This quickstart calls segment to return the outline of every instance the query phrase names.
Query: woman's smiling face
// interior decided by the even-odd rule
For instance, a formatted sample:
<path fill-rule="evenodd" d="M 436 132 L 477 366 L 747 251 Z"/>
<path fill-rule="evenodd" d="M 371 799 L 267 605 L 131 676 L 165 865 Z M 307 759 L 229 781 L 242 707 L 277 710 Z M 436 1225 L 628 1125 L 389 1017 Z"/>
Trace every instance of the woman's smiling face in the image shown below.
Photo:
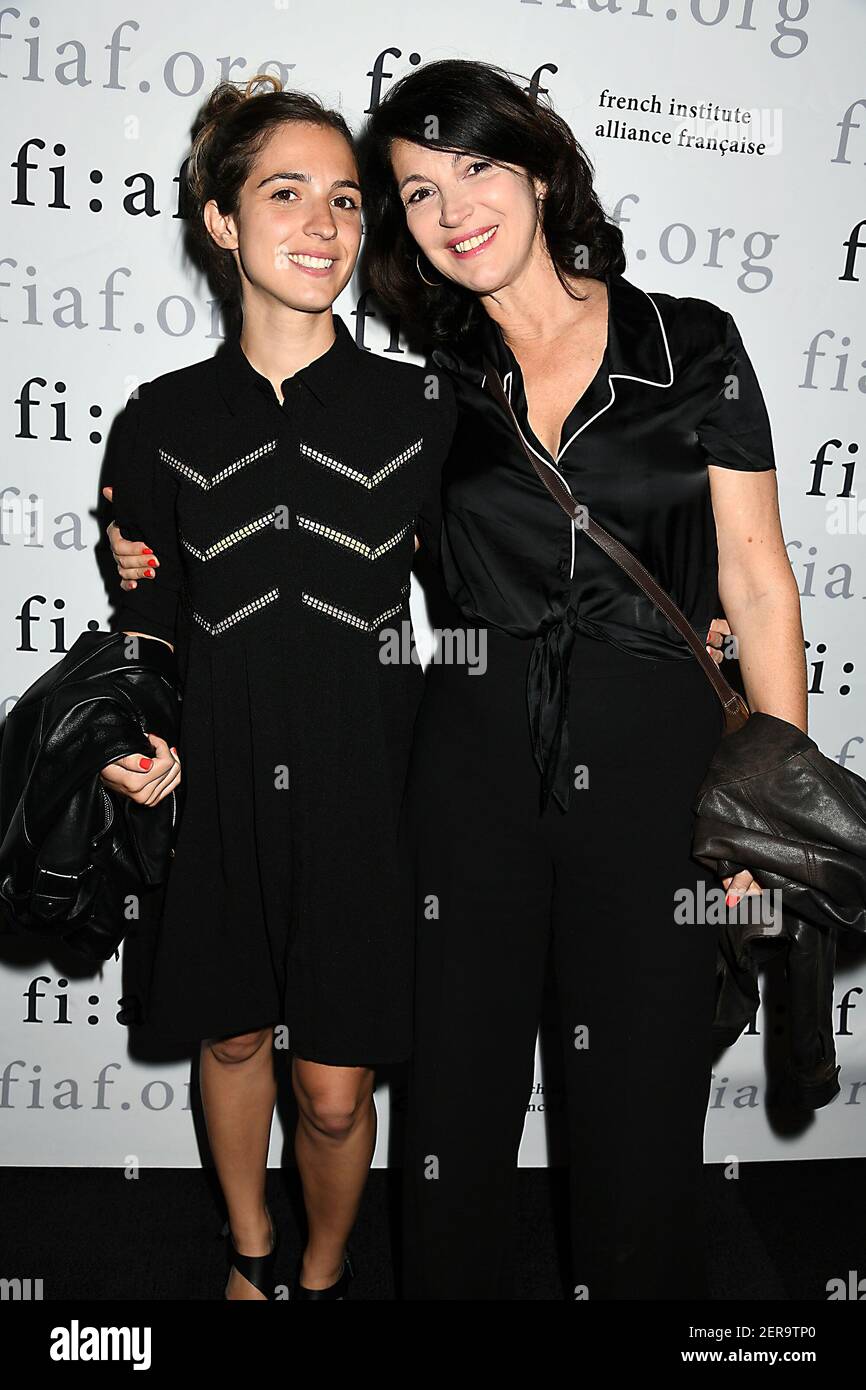
<path fill-rule="evenodd" d="M 536 200 L 543 187 L 517 166 L 493 161 L 470 153 L 453 153 L 396 138 L 392 143 L 389 157 L 410 233 L 432 265 L 442 274 L 475 293 L 492 293 L 515 281 L 542 240 Z"/>
<path fill-rule="evenodd" d="M 222 216 L 212 200 L 205 209 L 205 220 L 218 245 L 236 252 L 244 294 L 252 287 L 270 294 L 288 307 L 316 312 L 331 305 L 351 278 L 357 260 L 361 235 L 361 198 L 355 154 L 337 129 L 298 122 L 287 122 L 273 129 L 241 190 L 238 217 Z"/>

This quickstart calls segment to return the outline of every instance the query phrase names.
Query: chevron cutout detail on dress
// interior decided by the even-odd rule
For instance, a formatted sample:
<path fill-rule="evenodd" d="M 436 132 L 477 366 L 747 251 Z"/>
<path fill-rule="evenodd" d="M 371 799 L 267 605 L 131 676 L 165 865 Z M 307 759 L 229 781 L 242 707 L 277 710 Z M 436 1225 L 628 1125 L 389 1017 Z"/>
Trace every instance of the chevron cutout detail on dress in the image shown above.
<path fill-rule="evenodd" d="M 200 550 L 182 534 L 178 535 L 181 543 L 191 554 L 201 561 L 208 561 L 225 552 L 238 543 L 251 537 L 270 525 L 275 520 L 276 512 L 272 510 L 215 541 L 204 550 Z"/>
<path fill-rule="evenodd" d="M 239 457 L 210 477 L 207 476 L 162 448 L 158 448 L 158 455 L 164 463 L 189 481 L 194 483 L 206 491 L 216 486 L 241 469 L 273 451 L 277 445 L 278 440 L 274 439 Z"/>
<path fill-rule="evenodd" d="M 242 605 L 239 609 L 213 624 L 194 609 L 190 610 L 194 619 L 212 636 L 218 636 L 224 631 L 276 599 L 279 595 L 279 589 L 276 587 Z"/>
<path fill-rule="evenodd" d="M 300 445 L 300 453 L 325 467 L 370 490 L 374 488 L 420 451 L 423 443 L 423 435 L 399 453 L 371 475 L 366 474 L 335 458 L 316 449 L 302 441 Z"/>
<path fill-rule="evenodd" d="M 316 610 L 367 633 L 372 632 L 385 620 L 398 614 L 402 610 L 404 597 L 408 593 L 410 585 L 406 583 L 400 590 L 401 602 L 385 610 L 370 621 L 304 591 L 301 596 L 304 603 Z"/>
<path fill-rule="evenodd" d="M 358 538 L 305 516 L 297 515 L 297 525 L 303 529 L 332 541 L 349 549 L 371 561 L 377 560 L 394 548 L 410 531 L 412 523 L 409 523 L 387 540 L 373 548 Z"/>

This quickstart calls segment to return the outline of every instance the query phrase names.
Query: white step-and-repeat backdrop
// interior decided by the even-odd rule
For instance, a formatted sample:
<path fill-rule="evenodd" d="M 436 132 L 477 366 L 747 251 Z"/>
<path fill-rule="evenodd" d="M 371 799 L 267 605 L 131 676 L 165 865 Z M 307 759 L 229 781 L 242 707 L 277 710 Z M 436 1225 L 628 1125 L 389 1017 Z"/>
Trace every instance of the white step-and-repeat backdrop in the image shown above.
<path fill-rule="evenodd" d="M 865 774 L 866 529 L 866 268 L 866 4 L 859 0 L 446 0 L 430 6 L 395 0 L 338 0 L 312 7 L 297 0 L 151 0 L 139 6 L 96 0 L 73 6 L 45 0 L 0 8 L 0 158 L 3 217 L 0 311 L 3 345 L 0 565 L 0 713 L 90 627 L 106 628 L 110 608 L 94 556 L 100 466 L 110 425 L 135 383 L 206 357 L 222 332 L 205 289 L 183 258 L 177 177 L 195 109 L 219 78 L 245 79 L 263 68 L 341 108 L 356 131 L 391 81 L 421 63 L 444 55 L 500 63 L 554 102 L 592 157 L 604 208 L 625 230 L 629 278 L 647 290 L 705 297 L 732 311 L 760 377 L 773 423 L 786 539 L 802 597 L 810 676 L 811 730 L 825 752 Z M 0 1124 L 3 1164 L 119 1165 L 133 1154 L 145 1167 L 198 1164 L 189 1061 L 155 1065 L 130 1058 L 127 1029 L 116 1020 L 122 979 L 116 961 L 97 974 L 31 945 L 0 937 Z M 766 1108 L 766 1062 L 784 1042 L 784 1010 L 768 997 L 754 1035 L 742 1037 L 716 1064 L 706 1135 L 707 1161 L 866 1155 L 866 951 L 856 942 L 840 956 L 833 1015 L 843 1091 L 830 1106 L 794 1123 Z M 539 1068 L 521 1150 L 523 1165 L 546 1163 L 545 1114 L 559 1099 Z M 354 312 L 362 287 L 353 284 L 335 307 L 375 352 L 389 349 L 389 326 L 370 300 L 363 321 Z M 382 1088 L 377 1166 L 388 1162 L 388 1091 Z M 411 601 L 424 652 L 424 598 L 415 587 Z M 646 1075 L 643 1086 L 675 1086 L 676 1077 Z M 278 1162 L 284 1138 L 276 1124 L 270 1161 Z"/>

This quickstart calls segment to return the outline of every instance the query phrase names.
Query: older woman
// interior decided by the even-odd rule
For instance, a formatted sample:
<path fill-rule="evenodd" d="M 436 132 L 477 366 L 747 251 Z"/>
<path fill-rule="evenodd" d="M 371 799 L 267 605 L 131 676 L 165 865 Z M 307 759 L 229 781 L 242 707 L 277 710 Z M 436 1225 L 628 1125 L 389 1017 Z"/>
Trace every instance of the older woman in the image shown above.
<path fill-rule="evenodd" d="M 701 632 L 721 606 L 735 631 L 749 705 L 806 728 L 806 677 L 798 596 L 780 528 L 771 432 L 760 389 L 732 315 L 706 300 L 646 292 L 625 278 L 621 233 L 602 214 L 585 156 L 565 123 L 497 68 L 444 59 L 396 82 L 371 119 L 365 178 L 371 283 L 392 309 L 425 325 L 459 401 L 458 428 L 444 472 L 440 509 L 421 518 L 420 535 L 438 558 L 456 626 L 481 627 L 487 642 L 486 675 L 448 664 L 431 665 L 415 730 L 406 806 L 407 845 L 414 858 L 418 920 L 415 1031 L 406 1169 L 406 1272 L 409 1297 L 475 1299 L 508 1296 L 507 1253 L 516 1159 L 531 1085 L 545 958 L 552 951 L 560 1009 L 571 1176 L 574 1298 L 635 1299 L 707 1297 L 700 1203 L 703 1129 L 710 1077 L 716 927 L 674 920 L 674 894 L 709 878 L 690 856 L 691 802 L 721 731 L 720 707 L 680 636 L 618 567 L 569 521 L 532 469 L 510 418 L 487 389 L 492 371 L 503 382 L 526 446 L 598 521 L 633 550 Z M 727 881 L 730 901 L 760 887 L 744 872 Z"/>

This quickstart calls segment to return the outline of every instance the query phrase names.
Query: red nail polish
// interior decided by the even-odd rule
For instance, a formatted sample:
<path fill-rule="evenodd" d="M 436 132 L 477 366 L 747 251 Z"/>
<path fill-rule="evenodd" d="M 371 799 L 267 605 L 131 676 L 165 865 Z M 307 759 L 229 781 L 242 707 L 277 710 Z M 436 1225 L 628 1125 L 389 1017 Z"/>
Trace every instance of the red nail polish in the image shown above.
<path fill-rule="evenodd" d="M 736 895 L 732 895 L 728 894 L 725 899 L 726 903 L 726 906 L 731 907 L 736 906 L 738 899 Z"/>
<path fill-rule="evenodd" d="M 149 770 L 152 765 L 152 759 L 147 757 L 140 757 L 140 767 L 145 770 Z"/>
<path fill-rule="evenodd" d="M 154 553 L 151 548 L 144 546 L 141 553 L 146 554 L 152 554 Z"/>
<path fill-rule="evenodd" d="M 145 577 L 154 577 L 154 570 L 149 568 L 145 570 Z"/>

